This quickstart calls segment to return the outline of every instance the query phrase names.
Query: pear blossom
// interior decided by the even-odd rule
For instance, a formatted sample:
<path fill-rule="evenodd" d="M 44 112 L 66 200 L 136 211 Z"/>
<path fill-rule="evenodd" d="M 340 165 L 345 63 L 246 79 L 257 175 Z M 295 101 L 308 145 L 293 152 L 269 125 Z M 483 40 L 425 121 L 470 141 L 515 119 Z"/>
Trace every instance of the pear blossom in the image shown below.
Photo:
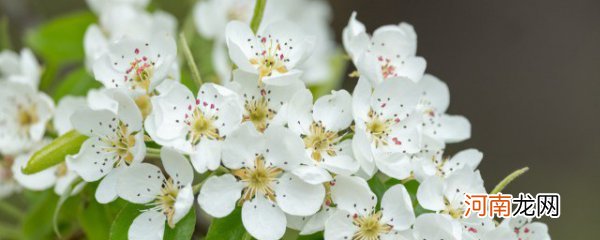
<path fill-rule="evenodd" d="M 459 240 L 463 239 L 461 235 L 462 231 L 460 224 L 458 222 L 454 221 L 447 215 L 443 214 L 430 213 L 426 213 L 419 216 L 416 220 L 413 227 L 413 233 L 414 239 L 430 239 Z"/>
<path fill-rule="evenodd" d="M 258 82 L 270 85 L 286 85 L 298 81 L 302 72 L 295 68 L 306 60 L 313 48 L 314 42 L 314 38 L 304 36 L 294 24 L 286 21 L 282 21 L 270 24 L 261 29 L 257 34 L 253 33 L 248 24 L 238 21 L 233 21 L 227 24 L 226 31 L 226 39 L 230 57 L 234 64 L 236 64 L 240 70 L 258 75 Z"/>
<path fill-rule="evenodd" d="M 243 123 L 239 128 L 228 136 L 223 146 L 223 165 L 231 170 L 231 173 L 219 176 L 212 176 L 207 179 L 200 191 L 198 202 L 201 208 L 213 217 L 223 217 L 232 212 L 237 204 L 242 206 L 242 222 L 247 231 L 254 237 L 258 239 L 278 239 L 282 237 L 287 225 L 286 214 L 298 216 L 310 216 L 316 213 L 320 208 L 325 196 L 325 189 L 323 185 L 319 184 L 314 185 L 306 182 L 301 178 L 291 173 L 296 168 L 300 166 L 303 150 L 297 147 L 301 139 L 288 129 L 278 126 L 269 127 L 264 133 L 259 133 L 251 123 Z"/>
<path fill-rule="evenodd" d="M 208 170 L 214 170 L 220 166 L 222 141 L 242 122 L 242 104 L 238 94 L 224 87 L 210 83 L 202 84 L 196 99 L 190 90 L 178 82 L 170 81 L 169 84 L 163 84 L 156 90 L 161 93 L 151 99 L 154 109 L 145 122 L 146 131 L 154 141 L 162 145 L 171 147 L 190 155 L 192 163 L 196 171 L 202 173 Z"/>
<path fill-rule="evenodd" d="M 167 175 L 164 175 L 162 171 L 156 166 L 148 163 L 141 163 L 130 167 L 124 170 L 117 180 L 117 191 L 120 197 L 132 203 L 148 205 L 148 209 L 144 210 L 133 221 L 128 231 L 128 238 L 132 240 L 142 239 L 144 240 L 163 239 L 165 224 L 172 228 L 189 212 L 193 204 L 194 200 L 193 192 L 191 184 L 193 180 L 193 171 L 187 159 L 182 155 L 173 149 L 162 147 L 160 156 Z"/>
<path fill-rule="evenodd" d="M 149 93 L 165 79 L 176 59 L 177 51 L 176 44 L 173 35 L 158 33 L 150 39 L 145 41 L 129 38 L 124 38 L 119 41 L 113 42 L 108 45 L 108 51 L 96 60 L 93 67 L 94 77 L 101 82 L 108 88 L 121 88 L 145 93 Z"/>
<path fill-rule="evenodd" d="M 292 96 L 298 92 L 306 89 L 303 83 L 299 81 L 283 86 L 258 84 L 258 76 L 239 70 L 234 70 L 233 75 L 233 81 L 229 86 L 242 98 L 244 106 L 243 121 L 247 121 L 252 122 L 258 131 L 264 131 L 268 126 L 273 124 L 282 126 L 287 123 L 287 112 L 288 104 Z"/>
<path fill-rule="evenodd" d="M 92 182 L 102 179 L 96 191 L 96 199 L 102 203 L 109 203 L 117 198 L 116 187 L 118 175 L 123 169 L 141 162 L 145 156 L 146 150 L 142 125 L 142 116 L 134 101 L 123 91 L 119 89 L 111 89 L 104 92 L 118 103 L 116 111 L 106 110 L 81 109 L 74 112 L 71 118 L 73 128 L 80 133 L 89 137 L 82 145 L 79 153 L 73 156 L 68 156 L 66 161 L 68 168 L 76 172 L 85 182 Z"/>
<path fill-rule="evenodd" d="M 30 86 L 35 89 L 37 89 L 40 81 L 41 72 L 41 68 L 33 53 L 28 48 L 24 48 L 18 54 L 10 50 L 3 50 L 0 54 L 0 82 L 4 81 L 8 81 L 22 83 Z"/>
<path fill-rule="evenodd" d="M 105 10 L 99 13 L 99 20 L 98 24 L 91 24 L 86 31 L 84 37 L 84 48 L 86 59 L 86 66 L 91 73 L 95 61 L 109 50 L 108 47 L 111 42 L 117 41 L 125 37 L 131 39 L 135 39 L 141 41 L 148 41 L 159 32 L 174 36 L 177 26 L 177 22 L 174 16 L 162 11 L 157 11 L 150 13 L 129 4 L 119 4 L 108 6 Z M 174 65 L 170 76 L 178 80 L 178 68 Z"/>
<path fill-rule="evenodd" d="M 290 103 L 288 118 L 288 127 L 303 139 L 302 146 L 305 150 L 308 161 L 309 162 L 295 171 L 299 175 L 312 175 L 313 183 L 323 183 L 332 180 L 330 172 L 334 174 L 351 175 L 358 171 L 360 166 L 353 156 L 351 140 L 343 140 L 349 129 L 352 122 L 352 98 L 346 90 L 334 91 L 331 94 L 320 97 L 313 106 L 312 101 L 313 97 L 309 90 L 305 89 L 297 93 L 292 99 Z"/>
<path fill-rule="evenodd" d="M 41 141 L 46 129 L 46 124 L 52 116 L 54 109 L 54 103 L 47 95 L 36 90 L 28 85 L 21 83 L 8 81 L 6 82 L 0 82 L 0 153 L 7 155 L 15 155 L 26 151 L 32 148 L 35 143 Z"/>
<path fill-rule="evenodd" d="M 509 228 L 516 235 L 516 239 L 523 240 L 549 240 L 551 239 L 548 233 L 548 228 L 546 224 L 539 222 L 533 222 L 531 218 L 527 218 L 522 216 L 517 217 L 505 219 L 500 226 Z"/>
<path fill-rule="evenodd" d="M 446 178 L 435 176 L 429 177 L 422 182 L 417 191 L 417 199 L 423 208 L 435 211 L 450 216 L 453 220 L 458 222 L 462 227 L 462 239 L 480 239 L 485 233 L 494 229 L 494 224 L 491 218 L 487 217 L 481 218 L 472 213 L 466 217 L 464 215 L 467 207 L 465 204 L 465 194 L 477 194 L 486 193 L 480 173 L 467 168 L 462 168 Z"/>
<path fill-rule="evenodd" d="M 418 85 L 405 78 L 391 78 L 376 86 L 373 91 L 369 81 L 361 76 L 353 94 L 353 114 L 355 125 L 355 134 L 353 138 L 352 147 L 355 157 L 361 166 L 361 170 L 368 176 L 372 176 L 377 169 L 389 176 L 399 179 L 407 178 L 410 174 L 410 154 L 418 153 L 421 147 L 420 114 L 416 114 L 416 108 L 419 101 Z"/>
<path fill-rule="evenodd" d="M 416 160 L 413 164 L 413 170 L 416 179 L 420 182 L 431 176 L 437 176 L 446 178 L 461 169 L 466 168 L 475 171 L 483 157 L 483 153 L 476 149 L 471 148 L 469 149 L 463 150 L 450 157 L 443 157 L 441 151 L 427 157 Z"/>
<path fill-rule="evenodd" d="M 450 115 L 445 113 L 449 105 L 450 94 L 447 85 L 436 77 L 426 73 L 418 84 L 422 95 L 419 103 L 418 108 L 423 114 L 422 128 L 423 134 L 444 143 L 453 143 L 460 142 L 471 137 L 471 129 L 470 122 L 465 117 L 458 115 Z"/>
<path fill-rule="evenodd" d="M 417 83 L 423 76 L 426 66 L 426 62 L 424 58 L 416 56 L 417 44 L 417 37 L 412 25 L 404 22 L 397 25 L 388 25 L 382 26 L 375 30 L 372 37 L 367 34 L 365 26 L 361 22 L 356 19 L 356 12 L 352 12 L 348 25 L 344 28 L 342 38 L 344 47 L 353 60 L 360 74 L 365 76 L 375 84 L 392 77 L 405 77 Z"/>
<path fill-rule="evenodd" d="M 55 115 L 53 119 L 53 126 L 59 135 L 62 135 L 73 129 L 70 119 L 74 112 L 81 109 L 87 108 L 87 102 L 85 97 L 65 96 L 58 103 L 55 111 Z"/>
<path fill-rule="evenodd" d="M 390 187 L 385 193 L 381 201 L 381 210 L 376 210 L 377 198 L 370 190 L 366 182 L 362 179 L 358 177 L 339 177 L 331 188 L 333 200 L 338 210 L 334 213 L 326 223 L 325 228 L 324 235 L 326 239 L 330 240 L 341 239 L 371 240 L 380 239 L 402 239 L 403 232 L 410 229 L 415 220 L 415 216 L 410 197 L 405 187 L 400 184 Z"/>

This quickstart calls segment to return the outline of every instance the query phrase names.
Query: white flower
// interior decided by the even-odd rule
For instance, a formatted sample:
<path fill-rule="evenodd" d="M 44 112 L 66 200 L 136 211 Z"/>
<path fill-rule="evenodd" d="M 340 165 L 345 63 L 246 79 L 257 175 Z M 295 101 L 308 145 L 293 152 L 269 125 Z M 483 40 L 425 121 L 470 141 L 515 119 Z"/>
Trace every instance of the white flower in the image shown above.
<path fill-rule="evenodd" d="M 340 176 L 331 188 L 332 198 L 338 209 L 326 222 L 324 236 L 328 240 L 340 240 L 349 239 L 364 240 L 387 239 L 396 239 L 401 232 L 409 229 L 415 220 L 411 199 L 405 187 L 400 184 L 394 186 L 388 189 L 381 200 L 381 209 L 376 211 L 377 197 L 369 189 L 368 185 L 363 179 L 356 177 L 344 177 Z"/>
<path fill-rule="evenodd" d="M 226 28 L 228 22 L 235 20 L 243 22 L 249 23 L 251 19 L 255 2 L 254 0 L 209 0 L 198 2 L 194 7 L 193 18 L 194 16 L 194 22 L 199 33 L 204 37 L 209 39 L 213 39 L 217 41 L 224 41 L 225 37 L 225 31 L 222 30 Z"/>
<path fill-rule="evenodd" d="M 31 148 L 34 144 L 42 139 L 46 129 L 46 124 L 52 116 L 54 109 L 54 105 L 51 99 L 47 95 L 36 90 L 25 84 L 12 82 L 0 82 L 0 153 L 8 155 L 14 155 L 25 151 Z"/>
<path fill-rule="evenodd" d="M 33 153 L 34 152 L 20 155 L 16 157 L 12 166 L 12 173 L 14 178 L 18 184 L 29 190 L 39 191 L 48 189 L 54 186 L 54 192 L 58 195 L 62 195 L 66 193 L 68 188 L 71 187 L 69 194 L 73 195 L 82 190 L 85 183 L 81 182 L 74 186 L 70 186 L 78 179 L 78 175 L 74 172 L 69 170 L 64 162 L 37 173 L 27 175 L 21 171 L 26 165 Z"/>
<path fill-rule="evenodd" d="M 293 23 L 282 21 L 271 24 L 265 27 L 255 35 L 246 22 L 232 21 L 226 26 L 226 36 L 229 55 L 231 59 L 238 67 L 241 70 L 258 75 L 259 82 L 274 85 L 286 85 L 298 80 L 302 72 L 295 68 L 307 59 L 313 47 L 313 38 L 305 37 Z"/>
<path fill-rule="evenodd" d="M 220 176 L 213 176 L 207 179 L 200 191 L 198 201 L 203 210 L 215 217 L 223 217 L 229 214 L 235 208 L 236 204 L 242 205 L 242 222 L 248 232 L 257 239 L 278 239 L 282 237 L 286 228 L 286 213 L 298 216 L 309 216 L 315 214 L 320 208 L 325 196 L 325 187 L 319 184 L 315 185 L 307 183 L 290 172 L 300 165 L 303 152 L 302 147 L 298 148 L 298 142 L 302 140 L 288 129 L 278 126 L 269 127 L 264 134 L 259 133 L 251 123 L 245 123 L 228 136 L 223 147 L 223 163 L 225 167 L 232 169 L 231 173 Z"/>
<path fill-rule="evenodd" d="M 438 176 L 433 176 L 426 179 L 421 183 L 417 191 L 417 198 L 420 204 L 424 208 L 445 214 L 460 223 L 462 231 L 463 239 L 480 239 L 486 232 L 494 229 L 494 224 L 491 218 L 481 218 L 474 214 L 464 217 L 465 212 L 467 207 L 465 203 L 465 194 L 477 194 L 486 193 L 481 176 L 478 170 L 474 172 L 471 168 L 463 168 L 444 179 Z"/>
<path fill-rule="evenodd" d="M 93 11 L 96 13 L 101 13 L 106 10 L 111 8 L 120 7 L 125 7 L 129 6 L 139 8 L 137 9 L 142 9 L 146 7 L 150 1 L 151 0 L 86 0 L 86 1 L 88 5 L 91 9 Z"/>
<path fill-rule="evenodd" d="M 417 42 L 417 37 L 413 27 L 409 24 L 404 22 L 397 25 L 387 25 L 380 27 L 374 31 L 373 36 L 369 37 L 363 24 L 356 19 L 356 12 L 353 12 L 348 24 L 343 31 L 343 35 L 342 39 L 346 50 L 352 58 L 360 74 L 365 76 L 374 83 L 378 83 L 391 77 L 406 77 L 417 83 L 422 78 L 426 67 L 426 61 L 421 57 L 416 56 Z"/>
<path fill-rule="evenodd" d="M 220 165 L 222 141 L 226 138 L 231 131 L 238 127 L 242 119 L 242 104 L 236 93 L 224 87 L 211 83 L 203 84 L 198 93 L 199 97 L 195 98 L 189 89 L 177 82 L 172 81 L 158 87 L 160 95 L 152 98 L 152 104 L 154 109 L 145 122 L 146 130 L 153 140 L 164 146 L 169 146 L 190 155 L 195 170 L 202 173 L 208 170 L 215 170 Z"/>
<path fill-rule="evenodd" d="M 257 76 L 240 70 L 234 70 L 233 75 L 233 81 L 230 85 L 233 90 L 242 98 L 244 106 L 243 121 L 247 121 L 252 122 L 257 129 L 262 132 L 269 126 L 273 124 L 278 125 L 283 125 L 287 123 L 287 115 L 286 110 L 291 97 L 299 91 L 306 89 L 303 83 L 298 81 L 284 86 L 259 84 Z"/>
<path fill-rule="evenodd" d="M 517 217 L 506 219 L 502 222 L 501 226 L 505 225 L 516 234 L 517 239 L 524 240 L 549 240 L 551 239 L 548 233 L 548 229 L 546 224 L 539 222 L 532 222 L 532 219 L 521 216 Z"/>
<path fill-rule="evenodd" d="M 126 37 L 118 41 L 108 44 L 108 51 L 96 60 L 93 66 L 94 77 L 101 82 L 108 88 L 119 88 L 136 91 L 143 93 L 150 93 L 157 86 L 166 79 L 176 61 L 177 49 L 174 38 L 168 34 L 158 33 L 150 39 L 140 40 Z"/>
<path fill-rule="evenodd" d="M 142 116 L 134 101 L 120 89 L 110 89 L 104 93 L 118 103 L 116 111 L 106 110 L 95 110 L 87 109 L 77 110 L 71 117 L 72 126 L 79 132 L 89 137 L 83 144 L 78 154 L 67 158 L 68 167 L 81 176 L 85 181 L 90 182 L 96 181 L 104 177 L 96 191 L 96 199 L 103 204 L 116 199 L 116 189 L 117 177 L 122 169 L 141 162 L 145 156 L 146 150 L 142 125 Z"/>
<path fill-rule="evenodd" d="M 449 216 L 442 214 L 426 213 L 419 216 L 416 220 L 413 229 L 414 238 L 419 240 L 424 239 L 432 239 L 457 240 L 461 240 L 462 229 L 459 223 L 452 220 Z"/>
<path fill-rule="evenodd" d="M 139 216 L 135 218 L 128 231 L 128 238 L 134 240 L 140 239 L 147 240 L 159 240 L 163 238 L 165 223 L 171 228 L 187 214 L 193 205 L 194 199 L 193 192 L 191 184 L 193 180 L 193 171 L 187 159 L 175 150 L 168 148 L 161 148 L 161 155 L 162 163 L 168 176 L 164 175 L 158 167 L 147 163 L 141 163 L 126 169 L 123 172 L 118 178 L 117 190 L 119 197 L 136 204 L 147 204 L 149 208 L 143 211 Z"/>
<path fill-rule="evenodd" d="M 39 84 L 41 73 L 41 68 L 34 55 L 29 48 L 25 48 L 20 51 L 20 56 L 16 53 L 10 50 L 3 50 L 0 54 L 0 81 L 9 81 L 21 83 L 28 85 L 37 90 Z"/>
<path fill-rule="evenodd" d="M 91 71 L 93 67 L 94 61 L 108 51 L 108 46 L 110 42 L 118 41 L 124 37 L 141 41 L 148 41 L 159 32 L 174 36 L 177 28 L 177 20 L 171 15 L 162 11 L 157 11 L 150 13 L 130 5 L 116 5 L 107 8 L 99 14 L 99 23 L 90 25 L 86 31 L 84 38 L 84 47 L 86 58 L 86 67 Z M 175 71 L 170 74 L 174 75 Z"/>
<path fill-rule="evenodd" d="M 305 89 L 297 93 L 290 102 L 288 124 L 290 129 L 303 138 L 303 144 L 302 146 L 305 150 L 308 161 L 306 165 L 295 170 L 295 173 L 300 176 L 304 176 L 313 183 L 323 183 L 331 180 L 332 178 L 328 171 L 335 174 L 349 175 L 358 171 L 359 165 L 352 155 L 351 139 L 341 141 L 347 133 L 352 121 L 352 98 L 346 90 L 334 91 L 329 95 L 322 96 L 315 102 L 314 107 L 312 103 L 313 97 L 309 90 Z"/>
<path fill-rule="evenodd" d="M 410 175 L 410 154 L 419 152 L 421 145 L 421 136 L 419 128 L 421 115 L 414 113 L 420 97 L 417 84 L 405 78 L 392 78 L 377 85 L 373 91 L 368 80 L 361 77 L 354 90 L 353 99 L 353 114 L 355 122 L 355 133 L 352 144 L 355 157 L 361 165 L 362 171 L 369 176 L 373 176 L 377 168 L 387 175 L 399 179 L 404 179 Z"/>
<path fill-rule="evenodd" d="M 424 134 L 443 143 L 453 143 L 462 141 L 471 137 L 471 126 L 469 121 L 465 117 L 457 115 L 449 115 L 445 113 L 449 105 L 450 94 L 447 85 L 436 77 L 426 73 L 418 84 L 422 95 L 418 108 L 423 114 L 422 130 Z"/>
<path fill-rule="evenodd" d="M 470 149 L 463 150 L 450 157 L 442 157 L 443 151 L 436 152 L 425 157 L 420 158 L 415 161 L 413 167 L 415 178 L 420 182 L 431 176 L 437 176 L 446 178 L 458 170 L 465 168 L 467 168 L 474 172 L 483 158 L 483 153 L 476 149 Z"/>

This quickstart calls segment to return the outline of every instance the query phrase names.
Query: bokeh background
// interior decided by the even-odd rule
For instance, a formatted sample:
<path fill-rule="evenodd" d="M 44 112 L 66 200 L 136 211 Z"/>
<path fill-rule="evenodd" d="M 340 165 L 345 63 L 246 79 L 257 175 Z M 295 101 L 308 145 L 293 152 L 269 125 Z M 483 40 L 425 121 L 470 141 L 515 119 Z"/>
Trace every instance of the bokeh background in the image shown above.
<path fill-rule="evenodd" d="M 472 138 L 468 141 L 450 146 L 448 151 L 452 153 L 464 148 L 475 147 L 484 152 L 485 157 L 480 167 L 488 190 L 514 169 L 528 165 L 532 170 L 508 187 L 507 192 L 515 194 L 522 193 L 556 192 L 562 195 L 562 216 L 558 219 L 543 219 L 549 226 L 552 239 L 597 239 L 600 210 L 595 204 L 600 202 L 600 101 L 600 1 L 590 0 L 495 0 L 459 0 L 451 1 L 417 0 L 330 0 L 335 15 L 331 22 L 338 39 L 353 10 L 358 10 L 358 17 L 372 32 L 377 26 L 405 21 L 413 24 L 418 34 L 418 54 L 426 58 L 428 62 L 427 71 L 448 83 L 452 98 L 449 113 L 466 115 L 472 123 Z M 27 30 L 58 15 L 88 8 L 83 0 L 0 0 L 0 17 L 8 17 L 13 47 L 20 48 L 22 39 Z M 155 0 L 155 5 L 180 17 L 185 15 L 191 1 Z M 343 85 L 350 90 L 357 80 L 349 78 Z"/>

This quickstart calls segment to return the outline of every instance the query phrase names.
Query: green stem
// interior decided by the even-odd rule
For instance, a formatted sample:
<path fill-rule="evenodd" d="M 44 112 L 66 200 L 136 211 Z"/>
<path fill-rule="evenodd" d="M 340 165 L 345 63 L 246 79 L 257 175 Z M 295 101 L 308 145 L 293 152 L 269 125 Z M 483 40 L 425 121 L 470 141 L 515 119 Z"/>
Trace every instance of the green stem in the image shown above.
<path fill-rule="evenodd" d="M 197 67 L 191 51 L 188 44 L 184 34 L 182 31 L 179 36 L 180 40 L 180 44 L 183 50 L 184 55 L 189 68 L 195 83 L 199 87 L 203 84 L 199 71 Z"/>
<path fill-rule="evenodd" d="M 24 213 L 22 210 L 11 204 L 5 201 L 0 201 L 0 210 L 8 215 L 19 221 L 23 219 Z"/>
<path fill-rule="evenodd" d="M 160 154 L 161 150 L 156 148 L 147 147 L 146 150 L 146 155 L 147 157 L 151 157 L 160 158 Z"/>
<path fill-rule="evenodd" d="M 528 167 L 524 167 L 513 172 L 507 176 L 499 183 L 496 186 L 490 193 L 491 194 L 496 194 L 502 191 L 507 185 L 520 176 L 529 170 L 529 168 Z"/>
<path fill-rule="evenodd" d="M 253 32 L 256 33 L 259 27 L 262 20 L 264 14 L 264 10 L 266 5 L 266 0 L 257 0 L 255 4 L 255 6 L 253 16 L 251 21 L 250 26 Z"/>

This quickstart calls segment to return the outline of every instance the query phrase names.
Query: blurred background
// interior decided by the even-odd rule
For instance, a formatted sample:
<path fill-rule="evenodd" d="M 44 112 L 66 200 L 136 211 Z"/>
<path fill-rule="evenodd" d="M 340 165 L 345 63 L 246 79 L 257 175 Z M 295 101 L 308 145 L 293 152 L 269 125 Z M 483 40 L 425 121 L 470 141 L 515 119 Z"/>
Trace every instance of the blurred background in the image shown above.
<path fill-rule="evenodd" d="M 508 187 L 507 192 L 512 194 L 550 192 L 560 193 L 562 197 L 562 216 L 558 219 L 541 219 L 549 225 L 552 239 L 595 239 L 600 210 L 594 206 L 600 196 L 600 125 L 600 1 L 586 0 L 531 0 L 527 1 L 511 0 L 497 1 L 465 0 L 445 1 L 423 0 L 330 0 L 335 15 L 332 22 L 338 41 L 352 11 L 358 9 L 358 19 L 364 22 L 370 32 L 380 25 L 408 22 L 414 26 L 419 38 L 418 55 L 425 57 L 428 63 L 427 72 L 437 76 L 449 85 L 452 97 L 449 113 L 466 115 L 472 123 L 472 138 L 468 141 L 450 146 L 447 152 L 452 153 L 464 148 L 475 147 L 484 152 L 485 156 L 480 168 L 488 190 L 513 170 L 528 165 L 532 169 Z M 88 8 L 83 0 L 0 0 L 0 17 L 8 19 L 13 49 L 23 46 L 22 38 L 28 30 L 59 15 Z M 154 5 L 179 17 L 186 16 L 191 1 L 163 1 L 155 1 Z M 356 79 L 347 79 L 343 86 L 351 91 Z"/>

